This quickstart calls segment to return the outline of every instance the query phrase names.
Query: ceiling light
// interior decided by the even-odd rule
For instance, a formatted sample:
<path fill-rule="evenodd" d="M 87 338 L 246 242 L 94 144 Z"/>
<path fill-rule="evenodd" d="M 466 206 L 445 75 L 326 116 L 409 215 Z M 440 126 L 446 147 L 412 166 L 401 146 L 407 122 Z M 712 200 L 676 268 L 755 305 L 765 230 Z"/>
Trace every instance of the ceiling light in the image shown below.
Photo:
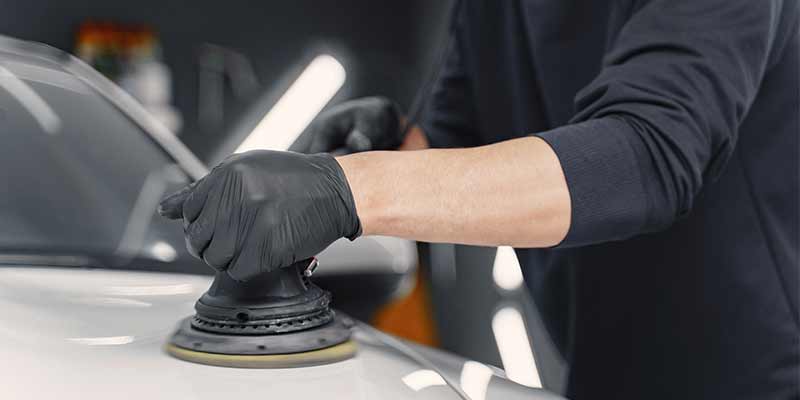
<path fill-rule="evenodd" d="M 523 277 L 519 263 L 513 248 L 506 246 L 502 246 L 497 248 L 493 269 L 493 278 L 496 285 L 501 288 L 509 291 L 518 289 L 523 283 Z"/>
<path fill-rule="evenodd" d="M 536 364 L 532 351 L 524 321 L 519 311 L 512 307 L 505 307 L 497 311 L 492 320 L 492 328 L 505 372 L 510 380 L 526 386 L 541 388 L 541 383 Z"/>
<path fill-rule="evenodd" d="M 344 68 L 336 59 L 329 55 L 319 55 L 309 64 L 298 78 L 263 118 L 236 150 L 235 153 L 259 149 L 287 150 L 308 125 L 333 97 L 344 84 L 346 75 Z"/>

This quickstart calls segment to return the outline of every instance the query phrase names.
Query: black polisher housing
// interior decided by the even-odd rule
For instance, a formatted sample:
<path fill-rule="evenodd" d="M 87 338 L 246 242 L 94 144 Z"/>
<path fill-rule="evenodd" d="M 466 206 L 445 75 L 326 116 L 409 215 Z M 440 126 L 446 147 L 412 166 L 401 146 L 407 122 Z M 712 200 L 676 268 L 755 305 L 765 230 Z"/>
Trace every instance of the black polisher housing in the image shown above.
<path fill-rule="evenodd" d="M 246 282 L 236 282 L 225 272 L 218 272 L 210 288 L 195 304 L 196 315 L 185 319 L 170 340 L 170 344 L 184 349 L 201 352 L 234 355 L 268 355 L 296 353 L 322 349 L 343 343 L 349 339 L 351 323 L 348 318 L 337 318 L 330 308 L 330 293 L 314 285 L 304 273 L 311 260 L 305 260 L 284 268 L 266 273 Z"/>

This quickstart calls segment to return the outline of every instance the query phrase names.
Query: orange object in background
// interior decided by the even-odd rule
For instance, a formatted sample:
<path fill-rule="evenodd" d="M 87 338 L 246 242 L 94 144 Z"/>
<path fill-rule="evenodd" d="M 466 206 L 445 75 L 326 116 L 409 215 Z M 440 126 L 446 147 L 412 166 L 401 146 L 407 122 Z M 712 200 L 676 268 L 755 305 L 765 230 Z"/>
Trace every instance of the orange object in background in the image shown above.
<path fill-rule="evenodd" d="M 408 295 L 389 304 L 378 311 L 372 321 L 372 325 L 385 332 L 428 346 L 439 346 L 431 308 L 429 290 L 427 283 L 423 278 L 422 270 L 417 269 L 414 288 Z"/>
<path fill-rule="evenodd" d="M 76 34 L 75 53 L 80 58 L 111 79 L 116 80 L 123 71 L 126 64 L 131 63 L 143 58 L 160 58 L 158 38 L 154 30 L 147 26 L 139 24 L 121 24 L 105 21 L 87 21 L 80 25 Z"/>

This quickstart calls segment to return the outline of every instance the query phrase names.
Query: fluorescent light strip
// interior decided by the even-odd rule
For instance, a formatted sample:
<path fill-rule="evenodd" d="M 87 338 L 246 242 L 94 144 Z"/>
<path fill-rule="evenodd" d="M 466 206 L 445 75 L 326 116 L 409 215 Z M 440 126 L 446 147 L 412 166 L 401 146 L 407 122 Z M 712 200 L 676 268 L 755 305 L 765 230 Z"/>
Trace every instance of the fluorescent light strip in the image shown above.
<path fill-rule="evenodd" d="M 540 388 L 542 387 L 535 360 L 533 355 L 524 321 L 519 311 L 512 307 L 505 307 L 497 311 L 492 320 L 492 328 L 503 365 L 509 379 L 513 381 L 526 386 Z"/>
<path fill-rule="evenodd" d="M 506 246 L 502 246 L 497 248 L 493 269 L 493 278 L 496 285 L 500 288 L 510 291 L 518 289 L 523 283 L 523 277 L 518 259 L 513 248 Z"/>
<path fill-rule="evenodd" d="M 308 125 L 334 96 L 344 84 L 346 76 L 344 68 L 336 59 L 329 55 L 319 55 L 305 69 L 298 78 L 264 117 L 235 151 L 237 153 L 258 149 L 287 150 Z"/>

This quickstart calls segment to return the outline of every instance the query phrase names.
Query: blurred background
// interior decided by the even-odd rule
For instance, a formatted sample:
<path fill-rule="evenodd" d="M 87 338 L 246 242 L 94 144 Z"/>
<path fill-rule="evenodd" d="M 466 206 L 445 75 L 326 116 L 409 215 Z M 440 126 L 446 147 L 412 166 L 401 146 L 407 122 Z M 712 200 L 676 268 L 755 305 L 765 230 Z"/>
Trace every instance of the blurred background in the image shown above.
<path fill-rule="evenodd" d="M 175 134 L 203 162 L 210 167 L 235 150 L 258 148 L 287 148 L 312 118 L 326 107 L 361 96 L 380 95 L 391 97 L 407 110 L 418 90 L 432 73 L 444 45 L 451 1 L 378 2 L 361 0 L 322 2 L 307 0 L 276 2 L 190 0 L 186 1 L 143 0 L 126 2 L 102 0 L 69 1 L 48 0 L 0 1 L 1 9 L 14 11 L 0 14 L 0 35 L 41 42 L 76 55 L 128 92 L 159 122 Z M 372 280 L 348 277 L 348 284 L 333 282 L 334 304 L 386 331 L 480 361 L 505 368 L 511 378 L 529 386 L 546 386 L 559 392 L 564 376 L 564 361 L 551 344 L 534 304 L 528 298 L 516 258 L 511 249 L 418 244 L 417 268 L 399 293 L 369 309 L 356 309 L 360 294 L 369 290 Z M 150 248 L 166 262 L 183 249 L 162 246 Z M 128 158 L 135 147 L 117 148 Z"/>

